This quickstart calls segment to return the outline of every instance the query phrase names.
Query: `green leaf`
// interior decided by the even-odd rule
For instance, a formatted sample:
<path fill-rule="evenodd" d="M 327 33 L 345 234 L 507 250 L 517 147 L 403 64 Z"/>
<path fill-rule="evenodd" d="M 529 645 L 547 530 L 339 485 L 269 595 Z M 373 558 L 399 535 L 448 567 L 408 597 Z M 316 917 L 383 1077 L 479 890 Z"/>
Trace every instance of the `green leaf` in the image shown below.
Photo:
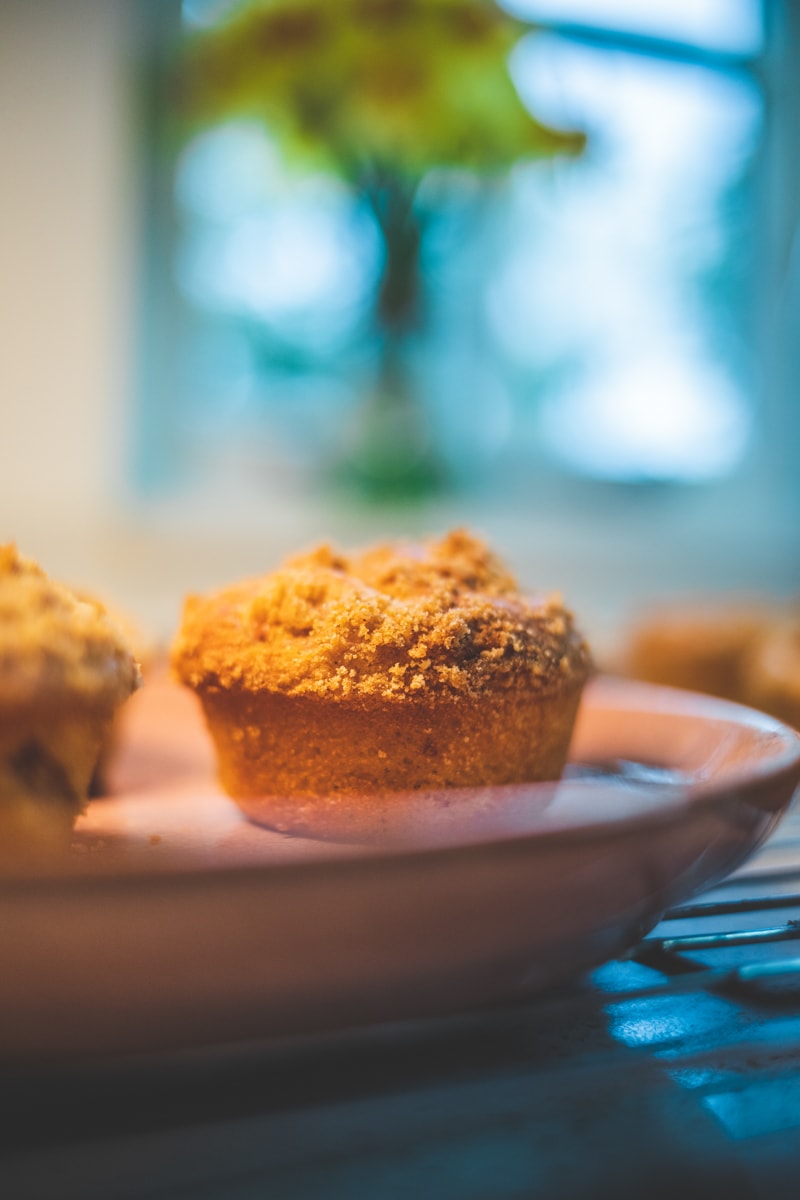
<path fill-rule="evenodd" d="M 178 70 L 178 109 L 190 129 L 242 116 L 260 119 L 278 140 L 287 158 L 333 170 L 354 182 L 375 164 L 417 179 L 434 166 L 461 166 L 488 173 L 503 170 L 521 159 L 580 153 L 585 139 L 581 133 L 554 129 L 536 119 L 521 102 L 508 72 L 507 57 L 520 36 L 530 30 L 488 0 L 251 0 L 238 6 L 225 22 L 192 38 Z"/>

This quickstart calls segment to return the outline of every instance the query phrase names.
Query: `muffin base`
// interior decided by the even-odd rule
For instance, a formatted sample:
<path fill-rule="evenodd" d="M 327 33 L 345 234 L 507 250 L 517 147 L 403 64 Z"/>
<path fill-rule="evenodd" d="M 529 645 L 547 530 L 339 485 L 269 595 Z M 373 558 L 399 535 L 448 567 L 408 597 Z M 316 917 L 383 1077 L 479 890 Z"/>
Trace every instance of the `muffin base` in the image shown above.
<path fill-rule="evenodd" d="M 22 711 L 0 716 L 0 859 L 17 858 L 20 854 L 63 850 L 69 846 L 75 821 L 85 805 L 90 780 L 104 739 L 110 727 L 110 718 L 79 706 L 70 712 Z"/>
<path fill-rule="evenodd" d="M 200 691 L 200 697 L 217 753 L 219 775 L 222 785 L 252 820 L 281 831 L 334 840 L 372 839 L 381 833 L 405 792 L 419 804 L 419 793 L 557 779 L 563 771 L 583 683 L 569 682 L 559 689 L 532 695 L 529 688 L 513 688 L 480 698 L 448 695 L 419 701 L 327 701 L 320 698 L 234 690 Z"/>

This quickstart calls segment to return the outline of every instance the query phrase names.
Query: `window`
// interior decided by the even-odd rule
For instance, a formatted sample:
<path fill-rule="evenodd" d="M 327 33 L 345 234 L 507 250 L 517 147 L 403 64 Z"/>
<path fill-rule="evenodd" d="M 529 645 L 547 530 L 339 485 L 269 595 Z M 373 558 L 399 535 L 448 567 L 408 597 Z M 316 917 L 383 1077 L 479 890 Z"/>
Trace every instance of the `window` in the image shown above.
<path fill-rule="evenodd" d="M 516 165 L 504 183 L 482 188 L 469 174 L 427 177 L 418 195 L 431 231 L 423 262 L 429 294 L 430 330 L 414 344 L 412 369 L 421 422 L 418 432 L 392 427 L 391 438 L 436 453 L 445 487 L 533 501 L 556 494 L 564 504 L 591 484 L 684 487 L 746 508 L 777 489 L 798 499 L 787 455 L 798 424 L 789 400 L 790 341 L 786 319 L 775 315 L 788 287 L 785 256 L 797 221 L 796 150 L 788 133 L 799 24 L 791 5 L 763 6 L 755 0 L 504 0 L 509 11 L 537 25 L 514 48 L 508 65 L 521 98 L 554 126 L 588 130 L 589 150 L 577 161 Z M 374 366 L 366 326 L 383 253 L 373 214 L 359 196 L 331 176 L 290 170 L 266 127 L 232 120 L 200 132 L 172 156 L 162 137 L 173 38 L 224 18 L 231 5 L 223 0 L 186 0 L 152 7 L 156 44 L 162 48 L 152 113 L 149 201 L 150 268 L 144 358 L 150 365 L 142 392 L 135 474 L 144 494 L 169 486 L 216 488 L 333 488 L 336 464 L 360 436 L 363 398 Z M 419 473 L 414 487 L 433 482 Z"/>

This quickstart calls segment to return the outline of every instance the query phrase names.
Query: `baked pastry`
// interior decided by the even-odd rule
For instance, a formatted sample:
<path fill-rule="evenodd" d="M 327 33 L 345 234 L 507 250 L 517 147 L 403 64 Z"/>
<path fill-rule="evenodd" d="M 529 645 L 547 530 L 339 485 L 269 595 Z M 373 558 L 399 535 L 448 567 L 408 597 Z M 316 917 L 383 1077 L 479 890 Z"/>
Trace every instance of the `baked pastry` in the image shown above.
<path fill-rule="evenodd" d="M 800 729 L 800 606 L 792 610 L 787 610 L 771 622 L 765 625 L 749 647 L 742 664 L 744 697 L 748 703 Z"/>
<path fill-rule="evenodd" d="M 581 692 L 591 668 L 588 648 L 559 597 L 534 598 L 521 595 L 514 580 L 483 543 L 461 530 L 425 544 L 381 545 L 350 556 L 324 546 L 292 560 L 275 573 L 235 585 L 206 598 L 189 597 L 171 659 L 178 678 L 199 695 L 216 748 L 222 785 L 250 815 L 274 827 L 321 836 L 359 835 L 382 822 L 377 794 L 554 779 L 562 772 Z"/>
<path fill-rule="evenodd" d="M 15 856 L 23 846 L 56 847 L 68 844 L 74 822 L 84 805 L 93 768 L 117 707 L 139 685 L 139 667 L 100 604 L 79 600 L 69 589 L 51 580 L 37 564 L 20 556 L 13 545 L 0 546 L 0 857 Z"/>
<path fill-rule="evenodd" d="M 652 612 L 631 631 L 622 666 L 623 672 L 645 681 L 698 691 L 741 702 L 745 698 L 742 665 L 747 651 L 759 634 L 768 616 L 764 606 L 740 602 L 684 602 Z"/>
<path fill-rule="evenodd" d="M 137 663 L 143 685 L 159 670 L 161 653 L 158 644 L 130 614 L 115 604 L 83 590 L 76 590 L 75 595 L 79 599 L 101 609 L 120 635 Z M 124 708 L 114 717 L 107 735 L 104 739 L 89 785 L 89 798 L 96 799 L 108 795 L 115 786 L 114 769 L 126 715 Z"/>

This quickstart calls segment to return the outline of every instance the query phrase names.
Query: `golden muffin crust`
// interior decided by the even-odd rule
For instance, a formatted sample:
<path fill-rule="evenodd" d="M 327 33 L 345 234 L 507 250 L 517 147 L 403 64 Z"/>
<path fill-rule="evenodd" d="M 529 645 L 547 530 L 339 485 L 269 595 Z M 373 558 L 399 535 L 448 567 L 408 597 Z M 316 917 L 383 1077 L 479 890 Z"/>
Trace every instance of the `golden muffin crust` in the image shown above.
<path fill-rule="evenodd" d="M 181 681 L 198 690 L 242 690 L 298 696 L 399 701 L 450 695 L 479 698 L 485 691 L 523 686 L 543 693 L 589 673 L 589 651 L 558 595 L 540 599 L 520 595 L 515 581 L 482 541 L 461 530 L 421 544 L 382 545 L 349 555 L 325 546 L 290 560 L 275 573 L 230 587 L 208 598 L 189 597 L 171 660 Z"/>
<path fill-rule="evenodd" d="M 18 711 L 30 703 L 46 708 L 67 694 L 73 703 L 112 708 L 123 701 L 140 683 L 139 668 L 122 637 L 99 603 L 78 599 L 68 588 L 51 580 L 36 563 L 21 556 L 14 545 L 0 545 L 0 710 Z"/>

